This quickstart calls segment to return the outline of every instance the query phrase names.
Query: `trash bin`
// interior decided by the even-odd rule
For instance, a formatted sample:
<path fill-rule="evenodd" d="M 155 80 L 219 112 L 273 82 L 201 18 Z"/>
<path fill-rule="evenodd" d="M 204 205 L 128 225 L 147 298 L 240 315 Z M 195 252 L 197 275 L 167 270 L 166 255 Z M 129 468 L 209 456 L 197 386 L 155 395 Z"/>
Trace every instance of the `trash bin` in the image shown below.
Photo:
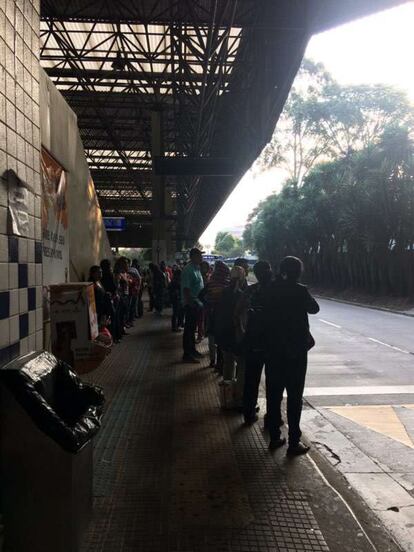
<path fill-rule="evenodd" d="M 37 352 L 18 358 L 0 369 L 1 392 L 0 407 L 0 466 L 2 510 L 5 533 L 5 549 L 14 552 L 77 552 L 88 524 L 92 509 L 93 458 L 92 449 L 92 438 L 99 430 L 104 400 L 101 388 L 83 383 L 66 364 L 46 352 Z"/>

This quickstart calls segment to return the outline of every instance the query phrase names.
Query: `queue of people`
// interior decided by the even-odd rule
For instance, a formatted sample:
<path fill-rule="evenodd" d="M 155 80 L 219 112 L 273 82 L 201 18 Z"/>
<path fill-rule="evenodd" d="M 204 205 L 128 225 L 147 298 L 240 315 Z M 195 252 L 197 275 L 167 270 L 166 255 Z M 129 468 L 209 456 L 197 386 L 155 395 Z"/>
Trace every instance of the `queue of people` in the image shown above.
<path fill-rule="evenodd" d="M 95 301 L 100 332 L 109 333 L 114 343 L 119 343 L 123 336 L 127 334 L 127 330 L 133 326 L 136 319 L 142 317 L 144 313 L 143 292 L 146 287 L 149 298 L 149 310 L 160 316 L 165 307 L 173 306 L 172 327 L 173 331 L 180 331 L 184 325 L 184 311 L 181 301 L 181 272 L 177 265 L 170 267 L 164 261 L 159 264 L 149 263 L 148 269 L 140 267 L 137 260 L 131 260 L 126 257 L 120 257 L 113 264 L 107 259 L 102 260 L 100 265 L 91 266 L 88 280 L 94 283 Z"/>
<path fill-rule="evenodd" d="M 210 365 L 222 377 L 220 391 L 222 406 L 235 409 L 243 414 L 246 425 L 254 424 L 257 420 L 259 386 L 263 370 L 265 370 L 267 411 L 264 418 L 264 425 L 270 436 L 269 448 L 273 450 L 285 445 L 286 439 L 282 437 L 281 428 L 284 424 L 281 412 L 283 393 L 287 392 L 288 455 L 298 455 L 306 453 L 309 449 L 301 440 L 300 422 L 308 352 L 315 344 L 309 329 L 308 314 L 317 314 L 319 306 L 306 287 L 299 283 L 303 270 L 301 259 L 294 257 L 285 257 L 280 264 L 278 274 L 274 276 L 270 264 L 265 261 L 257 262 L 253 270 L 258 282 L 249 286 L 247 280 L 249 267 L 245 259 L 238 259 L 231 270 L 221 261 L 216 262 L 213 270 L 204 266 L 201 271 L 202 252 L 194 247 L 190 252 L 190 261 L 180 274 L 182 302 L 185 316 L 183 340 L 183 363 L 199 363 L 202 355 L 196 348 L 196 335 L 201 320 L 208 338 Z"/>
<path fill-rule="evenodd" d="M 319 306 L 306 287 L 299 283 L 303 270 L 303 263 L 297 257 L 286 257 L 281 261 L 278 272 L 275 276 L 268 261 L 258 261 L 253 268 L 257 283 L 248 285 L 249 265 L 245 259 L 238 258 L 231 269 L 222 261 L 217 260 L 213 268 L 202 258 L 203 252 L 194 247 L 190 252 L 190 261 L 183 267 L 150 263 L 148 269 L 141 269 L 136 261 L 121 256 L 113 265 L 106 259 L 90 269 L 89 279 L 94 285 L 97 312 L 101 335 L 112 336 L 114 343 L 119 342 L 136 319 L 143 315 L 143 290 L 147 288 L 149 299 L 149 310 L 160 316 L 165 307 L 171 307 L 171 331 L 177 332 L 183 331 L 183 363 L 200 363 L 203 354 L 197 350 L 197 344 L 207 337 L 210 365 L 220 377 L 220 395 L 223 408 L 234 409 L 243 414 L 246 426 L 257 422 L 259 387 L 263 371 L 266 379 L 266 411 L 264 425 L 270 436 L 269 448 L 274 450 L 287 443 L 281 432 L 284 422 L 281 412 L 283 393 L 287 392 L 288 455 L 306 454 L 308 448 L 301 440 L 300 420 L 307 365 L 307 353 L 315 344 L 309 329 L 308 314 L 317 314 Z"/>

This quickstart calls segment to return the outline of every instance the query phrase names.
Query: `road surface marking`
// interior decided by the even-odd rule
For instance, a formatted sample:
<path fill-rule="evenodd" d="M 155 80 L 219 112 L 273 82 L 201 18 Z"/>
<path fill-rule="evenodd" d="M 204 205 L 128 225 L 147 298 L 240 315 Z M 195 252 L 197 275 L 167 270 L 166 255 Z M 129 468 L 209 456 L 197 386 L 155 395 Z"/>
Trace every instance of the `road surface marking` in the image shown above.
<path fill-rule="evenodd" d="M 410 448 L 414 448 L 414 444 L 407 432 L 397 413 L 391 405 L 377 406 L 361 406 L 351 406 L 329 407 L 327 409 L 359 425 L 391 438 L 405 445 Z"/>
<path fill-rule="evenodd" d="M 340 396 L 377 395 L 400 394 L 414 394 L 414 385 L 401 385 L 399 386 L 364 386 L 358 387 L 354 386 L 350 387 L 307 387 L 305 390 L 304 395 L 309 397 L 312 396 Z"/>
<path fill-rule="evenodd" d="M 398 351 L 406 354 L 410 354 L 410 352 L 397 347 L 386 343 L 381 341 L 374 338 L 369 337 L 368 339 L 371 341 L 376 343 Z"/>
<path fill-rule="evenodd" d="M 341 326 L 325 320 L 319 318 L 318 320 L 326 324 L 334 327 L 338 329 L 341 329 Z"/>

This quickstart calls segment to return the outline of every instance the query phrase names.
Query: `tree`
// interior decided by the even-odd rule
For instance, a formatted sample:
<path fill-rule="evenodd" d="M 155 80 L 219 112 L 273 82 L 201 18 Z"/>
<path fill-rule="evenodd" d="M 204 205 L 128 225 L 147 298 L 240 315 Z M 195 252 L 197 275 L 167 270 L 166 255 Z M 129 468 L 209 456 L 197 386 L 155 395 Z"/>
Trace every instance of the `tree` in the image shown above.
<path fill-rule="evenodd" d="M 393 124 L 384 127 L 381 138 L 356 151 L 351 151 L 345 156 L 338 155 L 336 159 L 317 164 L 304 178 L 300 187 L 294 179 L 288 180 L 279 194 L 272 195 L 259 205 L 251 219 L 246 234 L 262 258 L 269 258 L 275 265 L 286 253 L 303 257 L 307 270 L 307 278 L 309 282 L 322 286 L 343 288 L 350 287 L 364 290 L 374 294 L 414 295 L 414 145 L 411 137 L 412 128 Z"/>
<path fill-rule="evenodd" d="M 242 240 L 229 232 L 225 231 L 222 231 L 217 233 L 214 250 L 216 254 L 225 256 L 226 257 L 240 256 L 244 253 L 244 249 Z"/>
<path fill-rule="evenodd" d="M 347 86 L 339 85 L 321 64 L 305 59 L 300 69 L 275 132 L 270 142 L 264 149 L 258 161 L 259 167 L 264 168 L 275 166 L 285 169 L 291 178 L 301 185 L 304 178 L 317 162 L 333 160 L 341 156 L 345 156 L 379 142 L 384 131 L 393 121 L 398 121 L 400 125 L 406 124 L 412 125 L 413 113 L 406 95 L 393 87 L 384 85 L 359 85 Z"/>

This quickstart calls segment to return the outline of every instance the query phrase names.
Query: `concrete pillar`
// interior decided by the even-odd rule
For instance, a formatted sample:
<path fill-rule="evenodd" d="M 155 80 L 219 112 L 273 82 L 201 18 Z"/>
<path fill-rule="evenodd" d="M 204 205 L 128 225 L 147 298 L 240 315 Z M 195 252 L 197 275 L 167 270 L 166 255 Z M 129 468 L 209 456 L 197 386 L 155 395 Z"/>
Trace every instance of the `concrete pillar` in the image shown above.
<path fill-rule="evenodd" d="M 153 168 L 152 181 L 152 226 L 153 230 L 152 241 L 152 262 L 157 263 L 167 258 L 167 232 L 165 216 L 165 180 L 163 176 L 156 175 Z M 151 149 L 152 159 L 163 155 L 162 130 L 162 111 L 154 109 L 151 113 Z"/>

